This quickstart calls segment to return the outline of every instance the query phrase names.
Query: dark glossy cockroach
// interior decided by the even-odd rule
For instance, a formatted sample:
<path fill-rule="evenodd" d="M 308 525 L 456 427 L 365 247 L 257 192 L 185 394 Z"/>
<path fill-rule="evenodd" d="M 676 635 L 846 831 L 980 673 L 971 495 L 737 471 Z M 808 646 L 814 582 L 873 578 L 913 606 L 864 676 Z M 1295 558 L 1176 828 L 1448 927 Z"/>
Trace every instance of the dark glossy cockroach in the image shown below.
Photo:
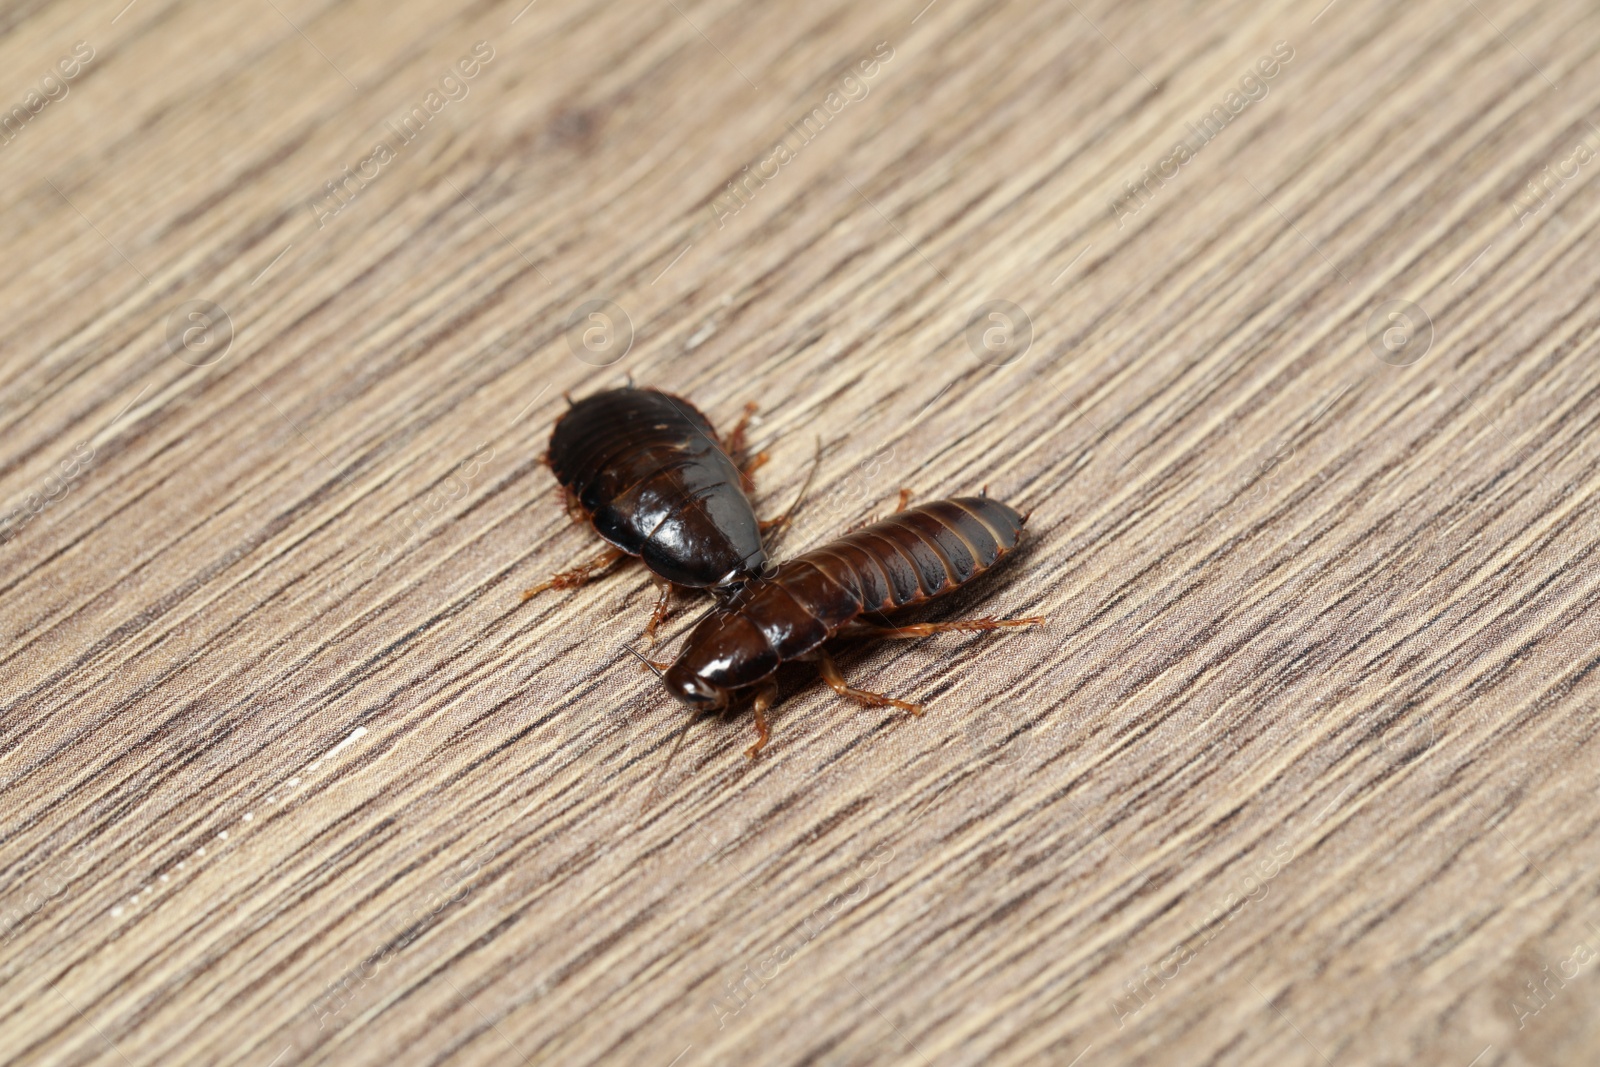
<path fill-rule="evenodd" d="M 596 559 L 556 575 L 522 594 L 525 600 L 547 589 L 576 587 L 627 557 L 639 557 L 656 577 L 661 592 L 647 632 L 651 634 L 664 617 L 673 586 L 723 590 L 760 573 L 767 563 L 762 532 L 787 521 L 787 515 L 768 524 L 759 521 L 746 492 L 752 487 L 750 475 L 766 459 L 763 453 L 742 467 L 745 429 L 754 404 L 726 440 L 719 437 L 709 420 L 688 401 L 655 389 L 629 387 L 600 392 L 572 404 L 553 428 L 547 459 L 575 518 L 588 522 L 609 547 Z"/>
<path fill-rule="evenodd" d="M 758 740 L 747 752 L 753 759 L 770 737 L 765 715 L 777 697 L 774 674 L 784 661 L 815 660 L 825 681 L 836 692 L 871 706 L 894 706 L 920 715 L 921 705 L 849 687 L 823 644 L 833 637 L 911 638 L 952 631 L 985 631 L 1043 624 L 1044 618 L 981 619 L 907 625 L 863 621 L 941 598 L 991 569 L 1019 545 L 1026 519 L 1013 508 L 985 496 L 946 499 L 907 510 L 903 492 L 900 511 L 782 564 L 766 576 L 748 580 L 694 628 L 671 666 L 646 662 L 661 675 L 668 691 L 700 711 L 724 709 L 738 696 L 751 693 Z"/>

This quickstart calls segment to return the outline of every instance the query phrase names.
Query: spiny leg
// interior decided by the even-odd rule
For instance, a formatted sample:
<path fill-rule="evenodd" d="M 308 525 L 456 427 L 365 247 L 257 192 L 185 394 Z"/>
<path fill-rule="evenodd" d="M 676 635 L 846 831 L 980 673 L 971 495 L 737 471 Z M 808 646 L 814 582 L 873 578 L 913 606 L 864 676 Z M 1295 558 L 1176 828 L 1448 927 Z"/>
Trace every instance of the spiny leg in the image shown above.
<path fill-rule="evenodd" d="M 589 522 L 589 517 L 583 508 L 577 496 L 567 486 L 559 486 L 563 496 L 563 505 L 570 518 L 577 524 L 582 525 Z"/>
<path fill-rule="evenodd" d="M 1023 628 L 1041 625 L 1047 621 L 1045 617 L 1030 617 L 1014 619 L 995 619 L 990 616 L 977 619 L 915 624 L 895 627 L 878 626 L 868 623 L 855 623 L 842 632 L 840 636 L 868 636 L 878 638 L 920 638 L 943 632 L 982 632 L 1013 628 Z"/>
<path fill-rule="evenodd" d="M 748 463 L 741 465 L 741 479 L 743 488 L 748 492 L 754 490 L 754 472 L 767 464 L 770 458 L 769 453 L 764 450 L 749 459 Z"/>
<path fill-rule="evenodd" d="M 752 417 L 759 407 L 755 402 L 749 402 L 745 406 L 740 419 L 726 436 L 719 439 L 719 445 L 740 470 L 741 488 L 748 493 L 755 491 L 754 472 L 767 463 L 770 457 L 765 450 L 752 456 L 746 455 L 748 448 L 747 433 Z"/>
<path fill-rule="evenodd" d="M 748 446 L 747 433 L 752 418 L 759 407 L 754 401 L 746 403 L 740 418 L 731 431 L 724 435 L 720 435 L 719 444 L 727 455 L 748 474 L 760 464 L 752 462 L 747 466 L 749 458 L 745 454 Z"/>
<path fill-rule="evenodd" d="M 769 679 L 757 692 L 752 707 L 758 738 L 755 744 L 746 750 L 747 757 L 753 760 L 767 744 L 770 736 L 770 730 L 765 713 L 776 701 L 778 694 L 778 687 L 774 680 Z"/>
<path fill-rule="evenodd" d="M 746 404 L 739 420 L 731 431 L 727 434 L 722 443 L 725 450 L 729 456 L 737 461 L 743 459 L 743 453 L 747 445 L 746 437 L 749 424 L 758 407 L 757 402 L 751 401 Z"/>
<path fill-rule="evenodd" d="M 564 507 L 568 514 L 576 521 L 581 523 L 588 521 L 588 515 L 584 513 L 578 498 L 568 486 L 558 480 L 556 488 L 562 497 Z M 555 470 L 551 459 L 550 452 L 547 450 L 538 457 L 537 462 L 549 470 L 554 474 Z"/>
<path fill-rule="evenodd" d="M 523 592 L 522 600 L 526 601 L 539 593 L 552 588 L 573 588 L 583 585 L 598 573 L 606 571 L 628 555 L 616 546 L 609 546 L 599 556 L 588 562 L 563 572 L 559 572 L 544 582 Z"/>
<path fill-rule="evenodd" d="M 893 513 L 900 513 L 906 509 L 913 494 L 911 489 L 902 487 L 899 491 L 898 501 Z M 848 528 L 845 533 L 849 533 L 875 523 L 879 519 L 874 513 L 862 521 Z"/>
<path fill-rule="evenodd" d="M 920 705 L 879 694 L 853 688 L 846 683 L 836 664 L 826 650 L 818 648 L 816 657 L 820 672 L 825 682 L 839 695 L 852 698 L 868 706 L 881 707 L 891 706 L 900 708 L 919 716 L 923 713 Z"/>
<path fill-rule="evenodd" d="M 652 580 L 658 591 L 658 597 L 650 620 L 644 632 L 645 636 L 654 644 L 656 632 L 660 624 L 670 615 L 673 587 L 670 582 L 655 575 Z"/>

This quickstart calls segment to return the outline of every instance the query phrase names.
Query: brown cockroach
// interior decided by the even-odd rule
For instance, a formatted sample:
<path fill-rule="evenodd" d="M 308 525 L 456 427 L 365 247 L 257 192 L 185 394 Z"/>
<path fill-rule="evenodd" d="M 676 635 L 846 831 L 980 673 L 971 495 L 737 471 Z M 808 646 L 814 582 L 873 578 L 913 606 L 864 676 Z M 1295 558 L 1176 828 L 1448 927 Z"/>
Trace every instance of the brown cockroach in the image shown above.
<path fill-rule="evenodd" d="M 547 460 L 575 518 L 588 522 L 609 545 L 596 559 L 558 574 L 523 593 L 524 601 L 547 589 L 576 587 L 628 557 L 639 557 L 655 576 L 660 594 L 646 633 L 651 636 L 665 616 L 674 586 L 723 591 L 759 573 L 768 565 L 762 534 L 787 522 L 788 514 L 766 523 L 758 519 L 747 494 L 753 485 L 750 474 L 766 460 L 763 452 L 741 467 L 745 432 L 754 404 L 724 441 L 707 418 L 685 399 L 655 389 L 631 387 L 602 391 L 571 404 L 552 430 Z"/>
<path fill-rule="evenodd" d="M 921 705 L 849 687 L 824 645 L 834 637 L 914 638 L 950 631 L 983 631 L 1041 625 L 1043 617 L 972 620 L 896 625 L 881 616 L 941 598 L 990 570 L 1020 544 L 1026 517 L 1004 503 L 983 496 L 946 499 L 905 510 L 906 493 L 902 491 L 900 511 L 781 564 L 767 575 L 748 579 L 693 629 L 671 665 L 645 661 L 674 695 L 701 712 L 726 709 L 736 696 L 750 692 L 758 739 L 746 752 L 753 759 L 771 735 L 765 715 L 778 697 L 774 674 L 784 661 L 816 661 L 824 681 L 838 694 L 875 707 L 893 706 L 920 715 Z"/>

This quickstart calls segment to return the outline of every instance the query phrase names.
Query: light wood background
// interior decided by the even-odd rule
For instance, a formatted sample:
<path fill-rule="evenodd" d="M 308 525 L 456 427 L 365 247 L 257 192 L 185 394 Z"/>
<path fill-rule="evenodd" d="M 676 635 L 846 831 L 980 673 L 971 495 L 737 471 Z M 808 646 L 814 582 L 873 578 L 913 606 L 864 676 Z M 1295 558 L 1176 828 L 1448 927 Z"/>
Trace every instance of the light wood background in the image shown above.
<path fill-rule="evenodd" d="M 1596 366 L 1600 15 L 1591 4 L 1511 0 L 936 3 L 499 0 L 22 2 L 0 10 L 0 106 L 28 115 L 0 151 L 0 344 L 0 1052 L 24 1064 L 1114 1064 L 1579 1064 L 1600 1062 L 1596 658 Z M 1028 550 L 948 612 L 1048 614 L 1044 630 L 850 649 L 840 661 L 853 683 L 928 702 L 921 721 L 841 703 L 802 668 L 787 674 L 770 750 L 750 764 L 746 718 L 701 723 L 649 802 L 683 710 L 620 649 L 640 632 L 653 594 L 638 568 L 522 606 L 518 590 L 594 551 L 537 462 L 563 397 L 619 383 L 623 376 L 683 393 L 725 426 L 757 400 L 763 512 L 782 508 L 823 440 L 818 486 L 780 554 L 818 543 L 913 488 L 925 499 L 982 487 L 1033 512 Z M 1280 43 L 1290 58 L 1210 142 L 1133 210 L 1113 206 Z M 720 196 L 834 91 L 837 115 L 735 213 Z M 481 42 L 489 61 L 403 145 L 391 128 Z M 1026 314 L 1031 346 L 970 347 L 968 322 L 995 299 Z M 624 309 L 599 357 L 569 344 L 568 317 L 596 298 Z M 94 54 L 64 86 L 43 79 L 81 40 Z M 227 312 L 198 334 L 174 311 L 192 300 Z M 336 214 L 325 184 L 366 167 Z M 844 78 L 883 46 L 864 95 Z"/>

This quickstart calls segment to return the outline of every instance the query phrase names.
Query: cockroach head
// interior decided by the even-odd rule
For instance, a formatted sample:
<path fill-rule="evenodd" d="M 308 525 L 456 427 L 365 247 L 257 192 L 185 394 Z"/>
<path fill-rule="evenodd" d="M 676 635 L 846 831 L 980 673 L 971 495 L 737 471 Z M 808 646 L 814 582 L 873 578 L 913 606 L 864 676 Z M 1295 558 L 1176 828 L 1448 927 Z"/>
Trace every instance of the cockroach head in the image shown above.
<path fill-rule="evenodd" d="M 664 684 L 673 695 L 697 711 L 715 711 L 727 707 L 729 696 L 728 690 L 701 677 L 679 660 L 668 669 L 663 677 Z"/>
<path fill-rule="evenodd" d="M 654 663 L 625 642 L 622 647 L 640 661 L 660 679 L 672 694 L 698 711 L 719 710 L 727 706 L 729 690 L 703 679 L 679 661 L 669 666 Z"/>

